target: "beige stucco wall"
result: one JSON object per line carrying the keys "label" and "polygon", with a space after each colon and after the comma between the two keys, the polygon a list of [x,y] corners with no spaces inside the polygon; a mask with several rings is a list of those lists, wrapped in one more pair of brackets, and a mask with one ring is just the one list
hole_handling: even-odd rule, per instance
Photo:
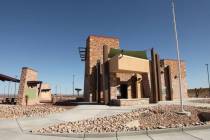
{"label": "beige stucco wall", "polygon": [[40,91],[39,97],[39,101],[42,102],[51,102],[52,101],[52,97],[51,92],[50,90],[48,91],[42,91],[43,89],[51,89],[49,84],[45,83],[43,83],[41,87],[41,93]]}
{"label": "beige stucco wall", "polygon": [[114,57],[110,59],[109,64],[110,62],[110,72],[130,72],[145,73],[149,73],[149,60],[147,60],[139,58],[138,58],[124,55],[120,55],[118,56],[114,56]]}

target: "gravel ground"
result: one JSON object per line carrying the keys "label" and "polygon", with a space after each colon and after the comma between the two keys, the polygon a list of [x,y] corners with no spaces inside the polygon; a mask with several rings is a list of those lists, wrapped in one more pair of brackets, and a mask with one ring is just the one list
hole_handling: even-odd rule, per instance
{"label": "gravel ground", "polygon": [[191,116],[182,115],[178,114],[179,110],[179,106],[175,105],[160,105],[152,107],[138,109],[131,112],[119,114],[111,116],[104,117],[80,121],[63,123],[54,125],[47,128],[43,128],[38,130],[33,130],[33,132],[46,133],[85,133],[83,132],[90,133],[115,132],[117,131],[119,132],[134,131],[143,130],[172,128],[183,127],[193,126],[200,125],[204,125],[208,122],[201,122],[198,116],[199,113],[204,112],[210,112],[210,109],[206,108],[201,108],[189,106],[184,106],[184,110],[191,112]]}
{"label": "gravel ground", "polygon": [[10,105],[0,105],[0,119],[10,119],[23,118],[36,116],[41,117],[43,117],[50,114],[55,113],[62,112],[66,110],[62,107],[58,107],[50,105],[42,105],[26,106]]}

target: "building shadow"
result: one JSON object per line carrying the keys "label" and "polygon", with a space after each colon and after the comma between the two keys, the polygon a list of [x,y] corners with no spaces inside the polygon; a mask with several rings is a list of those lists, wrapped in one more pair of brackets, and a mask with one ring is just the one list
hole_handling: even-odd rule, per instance
{"label": "building shadow", "polygon": [[210,112],[200,112],[199,114],[198,112],[198,116],[200,121],[205,122],[210,121]]}

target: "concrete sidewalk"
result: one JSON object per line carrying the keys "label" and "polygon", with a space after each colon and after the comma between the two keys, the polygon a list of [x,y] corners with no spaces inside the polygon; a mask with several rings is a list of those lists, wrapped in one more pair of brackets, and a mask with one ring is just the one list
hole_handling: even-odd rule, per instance
{"label": "concrete sidewalk", "polygon": [[30,139],[47,140],[140,140],[138,139],[147,140],[189,140],[209,140],[210,138],[210,129],[191,130],[182,132],[175,132],[165,133],[146,135],[147,134],[143,135],[127,136],[110,137],[102,138],[75,138],[67,137],[49,136],[45,136],[28,134],[20,132],[19,129],[0,129],[0,140],[26,140]]}

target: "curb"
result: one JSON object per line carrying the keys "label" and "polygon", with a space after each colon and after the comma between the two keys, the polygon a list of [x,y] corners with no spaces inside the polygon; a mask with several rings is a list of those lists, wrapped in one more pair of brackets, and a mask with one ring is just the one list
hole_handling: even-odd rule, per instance
{"label": "curb", "polygon": [[179,128],[171,128],[161,129],[147,130],[147,134],[149,135],[150,134],[160,134],[164,133],[177,132],[183,132],[183,128],[181,127]]}
{"label": "curb", "polygon": [[147,135],[147,130],[141,130],[139,131],[135,131],[121,132],[117,132],[117,136],[119,137],[120,136],[130,136],[143,135]]}
{"label": "curb", "polygon": [[84,133],[84,138],[98,138],[111,137],[117,137],[117,132],[109,132],[107,133]]}
{"label": "curb", "polygon": [[50,136],[65,137],[80,138],[84,138],[85,137],[85,133],[80,133],[76,134],[75,132],[75,134],[71,133],[37,133],[29,132],[26,134],[39,135],[46,136]]}
{"label": "curb", "polygon": [[183,131],[196,130],[205,129],[209,129],[210,128],[210,124],[205,124],[207,125],[200,125],[192,127],[185,127],[184,126]]}
{"label": "curb", "polygon": [[117,132],[99,133],[41,133],[27,132],[25,133],[35,135],[52,136],[64,137],[81,138],[97,138],[112,137],[129,136],[143,135],[158,134],[166,133],[177,132],[182,132],[191,130],[195,130],[208,129],[210,128],[210,124],[206,124],[208,125],[203,125],[199,126],[189,127],[173,128],[161,129],[145,130],[135,131],[121,132]]}

